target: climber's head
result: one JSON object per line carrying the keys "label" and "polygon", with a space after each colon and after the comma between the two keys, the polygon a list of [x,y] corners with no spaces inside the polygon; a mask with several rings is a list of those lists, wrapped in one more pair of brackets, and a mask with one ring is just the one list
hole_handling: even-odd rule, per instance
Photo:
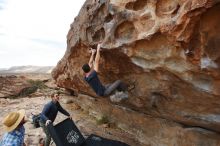
{"label": "climber's head", "polygon": [[83,65],[82,68],[85,73],[91,72],[90,71],[91,69],[89,65],[87,63]]}

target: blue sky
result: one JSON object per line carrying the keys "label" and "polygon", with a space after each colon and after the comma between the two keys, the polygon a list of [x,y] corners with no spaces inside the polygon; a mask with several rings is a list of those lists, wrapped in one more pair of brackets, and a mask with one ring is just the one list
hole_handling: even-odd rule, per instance
{"label": "blue sky", "polygon": [[0,68],[7,68],[12,66],[31,65],[47,66],[50,65],[55,66],[59,60],[63,57],[66,49],[66,36],[72,22],[77,15],[85,0],[0,0]]}

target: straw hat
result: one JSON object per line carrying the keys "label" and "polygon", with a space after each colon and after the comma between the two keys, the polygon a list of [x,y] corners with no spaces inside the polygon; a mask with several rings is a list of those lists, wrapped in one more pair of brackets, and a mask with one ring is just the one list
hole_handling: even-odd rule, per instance
{"label": "straw hat", "polygon": [[3,120],[3,124],[5,125],[5,128],[7,132],[10,132],[17,128],[17,127],[21,122],[23,119],[25,115],[25,110],[23,109],[21,110],[20,110],[16,112],[12,112],[7,115]]}

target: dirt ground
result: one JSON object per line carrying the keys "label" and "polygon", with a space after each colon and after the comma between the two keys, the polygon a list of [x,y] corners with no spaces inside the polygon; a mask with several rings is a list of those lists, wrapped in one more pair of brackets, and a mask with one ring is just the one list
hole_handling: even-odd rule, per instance
{"label": "dirt ground", "polygon": [[[70,112],[74,122],[75,122],[77,126],[83,134],[86,137],[90,135],[90,134],[94,134],[107,138],[121,141],[126,143],[132,146],[143,146],[143,145],[137,142],[133,137],[133,136],[117,128],[113,125],[109,123],[101,124],[96,121],[98,120],[89,115],[82,109],[78,105],[74,104],[76,103],[68,102],[67,101],[72,99],[67,99],[64,94],[60,100],[61,105],[65,108]],[[43,108],[44,104],[45,104],[51,100],[42,96],[38,96],[40,97],[34,97],[28,98],[28,97],[16,99],[0,99],[0,121],[2,121],[3,117],[9,112],[21,109],[25,109],[26,111],[26,118],[30,120],[25,125],[26,132],[25,137],[25,143],[29,146],[39,146],[39,141],[40,139],[45,137],[45,136],[41,128],[33,128],[33,126],[30,121],[31,121],[31,113],[35,114],[41,112]],[[67,118],[63,115],[59,113],[54,123],[55,124]],[[1,138],[4,133],[4,128],[2,124],[0,124],[0,136]],[[50,145],[55,145],[54,143]]]}

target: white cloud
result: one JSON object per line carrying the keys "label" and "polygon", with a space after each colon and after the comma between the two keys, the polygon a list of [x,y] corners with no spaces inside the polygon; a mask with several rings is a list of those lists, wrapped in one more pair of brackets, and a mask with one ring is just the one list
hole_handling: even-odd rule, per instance
{"label": "white cloud", "polygon": [[66,36],[70,27],[70,24],[73,22],[74,18],[78,13],[85,0],[81,0],[77,1],[73,0],[21,0],[7,0],[4,4],[2,9],[0,9],[0,60],[0,68],[21,65],[55,65],[61,59],[65,52],[66,48]]}

